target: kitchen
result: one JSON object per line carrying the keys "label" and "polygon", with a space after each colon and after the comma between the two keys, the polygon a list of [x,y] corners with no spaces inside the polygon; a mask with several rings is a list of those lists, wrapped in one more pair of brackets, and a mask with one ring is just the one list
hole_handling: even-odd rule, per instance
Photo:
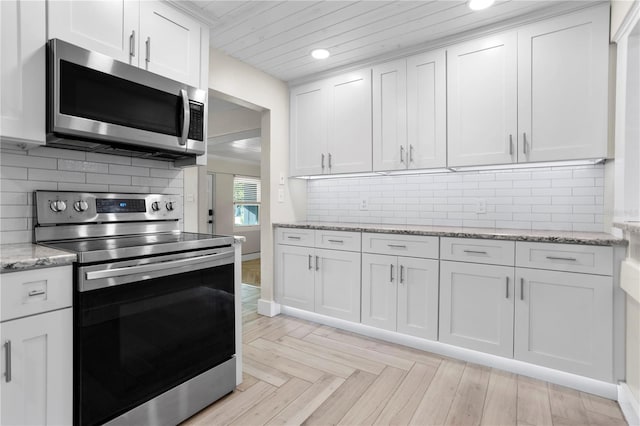
{"label": "kitchen", "polygon": [[[297,136],[316,138],[319,133],[312,125],[322,126],[322,110],[306,110],[318,119],[310,122],[312,127],[300,127],[297,134],[290,125],[290,102],[291,102],[291,123],[297,123],[294,112],[306,112],[295,109],[297,99],[303,104],[306,98],[297,95],[311,92],[295,91],[316,82],[337,79],[346,71],[357,71],[364,68],[373,69],[373,76],[395,76],[392,70],[382,68],[384,64],[427,53],[451,45],[470,43],[483,32],[468,34],[462,39],[453,37],[448,42],[434,45],[422,44],[418,48],[384,54],[380,50],[352,66],[343,61],[343,65],[327,67],[330,71],[282,81],[217,49],[201,49],[197,60],[190,63],[190,69],[170,69],[166,66],[154,71],[176,80],[191,82],[191,86],[208,88],[210,93],[225,97],[262,112],[262,161],[263,209],[261,213],[262,281],[260,299],[257,301],[259,314],[274,317],[281,308],[283,313],[436,353],[533,377],[566,386],[573,386],[574,389],[603,396],[619,401],[628,423],[634,423],[627,406],[633,407],[634,399],[637,408],[637,299],[633,298],[633,274],[618,284],[618,267],[624,256],[626,246],[617,242],[593,247],[608,249],[608,265],[593,264],[591,269],[524,264],[520,258],[519,249],[535,247],[526,245],[554,241],[551,238],[559,238],[558,243],[572,243],[587,250],[591,245],[578,245],[574,239],[580,232],[614,232],[614,236],[607,237],[611,242],[622,236],[623,231],[611,227],[610,223],[637,220],[637,137],[632,133],[634,123],[634,90],[615,90],[613,82],[605,88],[604,97],[616,103],[615,127],[613,116],[608,117],[608,132],[616,128],[616,161],[612,161],[607,147],[607,125],[603,114],[602,101],[594,115],[599,118],[592,123],[600,132],[594,137],[588,133],[579,135],[581,140],[596,140],[595,150],[599,153],[607,151],[605,164],[546,165],[542,168],[525,167],[524,169],[513,167],[503,170],[494,165],[483,171],[478,156],[465,160],[463,155],[470,152],[464,144],[462,151],[454,151],[452,130],[464,128],[456,125],[455,129],[451,129],[453,116],[450,111],[454,100],[449,86],[446,113],[450,117],[447,125],[446,116],[434,120],[446,136],[448,131],[450,160],[452,154],[458,155],[456,160],[445,165],[459,167],[458,171],[441,170],[441,167],[429,164],[417,170],[427,170],[419,174],[407,169],[406,163],[411,162],[410,156],[417,158],[421,155],[414,144],[415,151],[402,144],[379,157],[381,161],[392,160],[392,155],[407,162],[401,165],[376,164],[377,145],[380,132],[370,127],[370,144],[364,148],[370,150],[371,164],[356,164],[368,155],[354,155],[343,162],[343,155],[349,155],[348,148],[343,149],[338,155],[339,146],[326,149],[321,147],[328,142],[316,139],[318,151],[311,154],[312,161],[309,164],[295,163],[305,159],[304,155],[295,157]],[[277,254],[290,247],[300,250],[299,255],[305,261],[301,271],[308,275],[307,258],[330,249],[359,260],[356,278],[347,281],[357,283],[364,296],[366,269],[363,268],[365,256],[393,256],[397,259],[405,257],[441,265],[439,273],[443,273],[443,265],[455,266],[490,263],[494,269],[498,264],[511,270],[507,284],[507,297],[503,299],[510,302],[511,316],[520,303],[514,299],[521,296],[520,274],[532,270],[555,270],[566,274],[583,274],[580,277],[609,277],[609,290],[617,295],[609,307],[614,312],[606,316],[612,328],[605,334],[605,341],[610,338],[608,348],[603,348],[609,359],[590,370],[591,365],[576,373],[575,366],[559,366],[557,362],[551,365],[555,375],[551,376],[545,360],[526,359],[526,362],[514,359],[514,344],[511,340],[511,354],[494,355],[496,348],[481,348],[468,340],[463,343],[461,336],[450,332],[448,339],[409,338],[409,334],[398,331],[389,331],[382,325],[371,325],[365,321],[366,304],[355,298],[355,292],[348,299],[352,306],[361,306],[362,312],[357,307],[359,318],[352,317],[347,321],[344,306],[324,306],[324,313],[319,313],[313,300],[306,299],[306,309],[298,293],[283,301],[289,295],[280,293],[289,283],[278,279],[280,264]],[[203,167],[181,169],[164,161],[106,154],[41,147],[26,151],[5,146],[5,137],[2,148],[2,244],[32,242],[33,222],[32,203],[29,193],[36,190],[135,193],[136,191],[177,195],[183,199],[179,207],[183,211],[183,230],[194,233],[206,229],[207,212],[204,200],[206,200],[206,185],[200,185],[206,172]],[[50,23],[49,32],[44,32],[47,25],[36,25],[37,18],[46,23],[56,8],[49,11],[48,19],[43,8],[38,9],[37,2],[24,3],[35,10],[23,11],[23,16],[29,16],[19,31],[32,30],[25,35],[39,32],[33,41],[33,49],[44,49],[45,40],[56,37],[74,41],[99,52],[106,48],[88,37],[82,43],[79,40],[78,32],[88,32],[92,25],[99,25],[88,20],[86,22],[72,22],[70,20],[75,15],[56,12],[56,21]],[[629,57],[627,62],[621,62],[623,55],[618,48],[618,64],[629,62],[628,87],[637,87],[637,81],[634,82],[633,23],[637,21],[637,2],[613,2],[611,6],[611,36],[630,34],[627,41]],[[487,248],[458,247],[460,250],[494,251],[501,250],[504,256],[498,262],[464,262],[455,252],[444,252],[448,239],[460,239],[464,227],[493,229],[493,233],[467,235],[494,246]],[[29,129],[35,129],[36,133],[22,139],[45,142],[45,102],[33,104],[34,111],[9,106],[9,118],[19,117],[15,122],[25,127],[25,117],[29,117]],[[406,240],[417,239],[409,243],[421,245],[419,255],[400,256],[371,249],[380,238],[373,237],[402,237],[403,241],[387,241],[387,244],[410,245]],[[140,56],[140,64],[164,59],[161,52],[157,53],[153,39],[151,43],[151,60],[146,62],[146,35],[143,28],[143,9],[152,3],[140,3],[139,29],[136,32],[135,41],[137,55]],[[131,56],[129,47],[131,31],[115,31],[122,39],[118,43],[103,43],[122,47],[125,53],[112,50],[106,54],[127,63]],[[354,106],[352,126],[343,122],[343,134],[355,134],[362,119],[380,123],[380,120],[389,116],[369,118]],[[44,57],[40,57],[43,67],[25,68],[42,76],[21,85],[41,93],[34,95],[44,97]],[[336,175],[330,179],[294,179],[292,176],[314,177],[332,169],[332,173],[364,173],[382,170],[390,175],[376,173],[373,177],[363,174],[356,178]],[[512,163],[515,157],[505,160],[510,154],[509,138],[500,147],[501,158],[488,160],[489,164]],[[513,152],[520,156],[527,145],[518,131],[513,131]],[[393,89],[391,86],[376,86],[377,82],[389,82],[383,78],[373,79],[373,89],[368,101],[376,105],[376,87],[386,92]],[[569,204],[572,213],[543,211],[564,198],[570,202],[560,203],[565,210]],[[367,101],[348,94],[335,105],[348,109],[350,98],[366,104]],[[526,31],[526,20],[517,21],[516,17],[507,28],[514,31],[521,27]],[[405,266],[398,259],[390,274],[400,280],[401,266]],[[513,234],[513,229],[527,229],[528,242]],[[209,40],[209,35],[204,33],[215,30],[213,26],[200,33],[200,40]],[[434,331],[443,337],[443,317],[438,327],[432,325]],[[452,232],[451,229],[425,231],[424,226],[456,228]],[[20,90],[20,84],[7,85],[3,82],[3,94],[9,88]],[[10,43],[3,33],[3,52],[16,42]],[[461,73],[470,66],[460,59],[458,68]],[[443,309],[443,281],[440,282],[440,310]],[[169,14],[165,9],[153,11],[150,16]],[[328,282],[340,282],[340,276],[325,274],[330,277]],[[326,226],[299,225],[300,222],[318,222]],[[556,195],[540,193],[549,188],[558,190]],[[351,242],[333,243],[330,240],[352,238]],[[557,157],[571,157],[571,147]],[[624,379],[625,368],[627,385],[618,385],[617,379]],[[634,235],[631,224],[625,232],[632,239]],[[383,226],[396,231],[396,233],[380,232]],[[393,192],[398,193],[393,202],[386,202]],[[628,285],[627,296],[617,287]],[[338,249],[330,244],[344,244],[350,247]],[[316,258],[309,258],[312,266],[319,267]],[[618,85],[622,74],[620,65],[615,72],[618,73]],[[505,290],[504,274],[500,282],[500,289]],[[3,119],[3,136],[6,134],[4,129],[11,129]],[[282,244],[282,237],[297,244]],[[3,16],[5,16],[9,6],[3,2]],[[519,189],[521,191],[508,194],[498,192]],[[463,92],[459,98],[471,105]],[[401,194],[400,191],[417,192],[417,203],[415,194]],[[406,85],[410,83],[409,68],[407,67]],[[489,122],[491,114],[483,115],[482,120]],[[484,31],[496,30],[498,24],[494,24]],[[626,144],[620,136],[627,129]],[[396,111],[397,109],[374,109],[374,111]],[[632,242],[629,248],[632,257],[635,245]],[[476,81],[471,88],[482,90]],[[490,79],[485,85],[489,88],[495,81]],[[603,80],[597,80],[596,86],[602,88]],[[389,264],[386,264],[384,276],[389,274]],[[250,392],[266,389],[264,384]],[[370,249],[365,249],[365,241],[371,242]],[[511,319],[511,339],[513,339],[513,318]],[[624,92],[628,97],[626,104],[622,101]],[[605,42],[609,32],[608,15]],[[253,387],[248,380],[246,392]],[[408,104],[411,91],[405,93]],[[455,320],[465,321],[464,317],[453,317]],[[324,382],[329,390],[333,382]],[[321,169],[323,156],[326,171]],[[273,223],[283,225],[274,230]],[[107,31],[107,29],[96,27],[96,31]],[[515,98],[521,111],[520,98]],[[526,155],[539,155],[535,150]],[[418,230],[418,235],[405,235]],[[613,67],[605,71],[613,75]],[[513,96],[497,101],[513,100]],[[509,112],[517,109],[512,103]],[[508,206],[520,209],[507,211]],[[455,250],[456,241],[449,241]],[[307,167],[303,172],[295,167]],[[314,107],[310,101],[303,105]],[[352,85],[354,92],[358,90],[357,85]],[[626,125],[622,111],[626,111]],[[348,232],[337,235],[330,232]],[[115,12],[118,16],[131,16]],[[314,285],[307,280],[305,286]],[[496,185],[488,188],[487,182]],[[493,198],[500,199],[499,202],[492,202]],[[349,200],[348,202],[336,202],[336,200]],[[453,72],[451,65],[446,72]],[[186,183],[195,181],[197,186]],[[602,71],[602,63],[596,66]],[[633,266],[633,261],[624,261]],[[3,17],[3,28],[7,28]],[[591,200],[591,204],[580,204]],[[182,23],[182,29],[189,25]],[[3,414],[6,409],[3,400]],[[543,230],[553,230],[545,234]],[[571,327],[561,327],[563,331]],[[462,1],[460,6],[467,7]],[[208,71],[202,69],[208,65]],[[569,237],[563,231],[569,231]],[[340,229],[333,229],[336,224]],[[387,204],[394,208],[389,210]]]}

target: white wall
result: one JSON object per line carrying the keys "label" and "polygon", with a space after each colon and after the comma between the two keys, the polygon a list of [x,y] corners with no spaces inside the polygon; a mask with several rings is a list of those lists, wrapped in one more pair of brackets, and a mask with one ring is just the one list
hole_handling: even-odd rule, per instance
{"label": "white wall", "polygon": [[213,113],[210,111],[208,115],[208,125],[207,136],[208,138],[260,128],[261,118],[262,113],[244,108],[240,108],[221,111]]}
{"label": "white wall", "polygon": [[289,128],[289,93],[287,85],[283,82],[227,55],[215,49],[210,49],[209,88],[238,99],[246,101],[264,110],[261,123],[262,153],[261,170],[263,205],[261,232],[261,298],[268,301],[273,301],[273,222],[303,220],[306,216],[306,183],[287,179],[283,188],[285,196],[282,203],[277,202],[280,174],[288,176]]}
{"label": "white wall", "polygon": [[2,148],[0,154],[0,244],[32,242],[33,220],[33,190],[110,192],[161,193],[174,194],[179,197],[181,210],[183,197],[183,170],[174,168],[169,162],[142,159],[43,147],[27,151]]}
{"label": "white wall", "polygon": [[[312,180],[308,184],[308,221],[320,221],[481,227],[603,232],[604,190],[604,166],[551,167],[508,170],[478,171],[400,176],[390,176]],[[478,199],[486,202],[486,213],[476,213]],[[360,202],[364,198],[368,204],[367,210],[361,210]]]}

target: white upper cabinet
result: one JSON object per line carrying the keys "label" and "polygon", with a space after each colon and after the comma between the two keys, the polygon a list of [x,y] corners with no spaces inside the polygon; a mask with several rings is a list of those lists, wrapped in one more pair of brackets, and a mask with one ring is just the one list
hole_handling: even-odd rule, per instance
{"label": "white upper cabinet", "polygon": [[373,68],[373,169],[377,171],[429,168],[446,166],[446,97],[445,50],[441,50],[417,55],[409,58],[378,65]]}
{"label": "white upper cabinet", "polygon": [[46,79],[45,74],[46,12],[44,2],[18,0],[14,1],[0,1],[1,13],[0,38],[2,57],[0,65],[0,136],[3,144],[7,142],[35,146],[45,144],[45,116],[46,102],[45,85]]}
{"label": "white upper cabinet", "polygon": [[371,119],[371,69],[365,69],[336,77],[293,88],[290,95],[290,171],[292,176],[298,176],[337,173],[345,173],[370,171],[372,166]]}
{"label": "white upper cabinet", "polygon": [[86,49],[104,54],[120,61],[134,65],[175,80],[197,87],[201,86],[201,27],[199,23],[164,3],[158,1],[119,0],[115,1],[48,1],[49,38],[58,38]]}
{"label": "white upper cabinet", "polygon": [[328,165],[330,173],[341,173],[372,171],[371,88],[371,69],[368,68],[330,79],[328,86],[328,129]]}
{"label": "white upper cabinet", "polygon": [[140,61],[140,67],[161,75],[199,87],[200,83],[200,24],[196,21],[165,4],[157,1],[140,1],[140,37],[139,41]]}
{"label": "white upper cabinet", "polygon": [[295,176],[304,175],[315,175],[324,173],[326,163],[327,127],[326,86],[321,82],[316,82],[292,89],[290,97],[290,157],[291,175]]}
{"label": "white upper cabinet", "polygon": [[515,32],[494,36],[457,45],[447,50],[448,118],[448,166],[466,166],[482,164],[494,164],[511,163],[515,158],[515,138],[517,133],[517,36]]}
{"label": "white upper cabinet", "polygon": [[532,24],[510,33],[453,46],[447,51],[448,77],[448,165],[452,167],[489,164],[518,163],[607,157],[608,61],[608,4]]}
{"label": "white upper cabinet", "polygon": [[446,167],[447,140],[446,129],[446,81],[445,50],[439,50],[414,56],[407,59],[407,122],[408,154],[407,167],[414,169],[440,167]]}
{"label": "white upper cabinet", "polygon": [[608,25],[608,4],[576,14],[564,16],[532,25],[518,31],[518,162],[607,157]]}
{"label": "white upper cabinet", "polygon": [[82,47],[89,50],[101,53],[123,62],[138,66],[139,58],[138,42],[139,38],[139,0],[119,0],[115,1],[48,1],[49,29],[49,38],[57,38]]}
{"label": "white upper cabinet", "polygon": [[373,68],[373,139],[373,170],[391,170],[406,169],[408,156],[407,145],[407,110],[406,59],[378,65]]}

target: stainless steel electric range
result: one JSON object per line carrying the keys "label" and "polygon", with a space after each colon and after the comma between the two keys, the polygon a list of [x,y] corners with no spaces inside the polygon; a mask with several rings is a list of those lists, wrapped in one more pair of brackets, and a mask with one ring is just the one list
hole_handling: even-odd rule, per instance
{"label": "stainless steel electric range", "polygon": [[107,424],[138,424],[169,425],[178,423],[235,388],[235,314],[233,237],[180,232],[181,197],[161,194],[129,194],[35,191],[36,220],[33,237],[37,243],[76,253],[79,259],[74,266],[74,423],[82,425]]}

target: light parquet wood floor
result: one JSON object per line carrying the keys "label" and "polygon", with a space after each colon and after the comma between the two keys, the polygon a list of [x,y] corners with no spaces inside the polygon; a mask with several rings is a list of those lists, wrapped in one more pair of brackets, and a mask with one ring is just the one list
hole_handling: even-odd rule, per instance
{"label": "light parquet wood floor", "polygon": [[243,303],[244,381],[236,390],[186,421],[184,425],[281,425],[285,424],[326,425],[537,425],[615,426],[626,425],[617,402],[545,382],[400,346],[283,315],[272,318],[260,316],[255,312],[260,289],[243,285]]}

